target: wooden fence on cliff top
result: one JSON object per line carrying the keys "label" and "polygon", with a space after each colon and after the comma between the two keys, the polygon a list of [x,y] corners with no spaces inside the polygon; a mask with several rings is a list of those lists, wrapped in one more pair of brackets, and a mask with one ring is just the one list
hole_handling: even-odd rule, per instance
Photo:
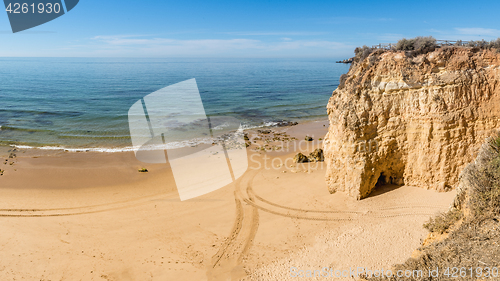
{"label": "wooden fence on cliff top", "polygon": [[[436,40],[436,45],[441,46],[465,46],[469,44],[469,41],[463,41],[459,40],[455,41],[449,40]],[[384,49],[389,50],[395,48],[397,44],[395,43],[379,43],[381,44],[371,46],[374,49]]]}
{"label": "wooden fence on cliff top", "polygon": [[[459,40],[455,41],[451,40],[436,40],[436,45],[439,46],[466,46],[471,42],[469,41],[463,41]],[[377,45],[374,45],[370,48],[375,49],[383,49],[388,50],[395,49],[397,44],[395,43],[381,43]],[[352,63],[354,60],[354,58],[349,58],[351,59],[347,59],[340,61],[335,61],[338,63]]]}

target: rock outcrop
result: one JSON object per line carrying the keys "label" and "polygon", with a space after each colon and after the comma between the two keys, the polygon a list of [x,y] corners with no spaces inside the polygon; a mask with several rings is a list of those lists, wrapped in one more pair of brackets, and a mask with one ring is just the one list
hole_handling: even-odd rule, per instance
{"label": "rock outcrop", "polygon": [[324,161],[324,153],[322,149],[315,149],[308,157],[308,161],[311,162],[320,162]]}
{"label": "rock outcrop", "polygon": [[324,153],[322,149],[318,148],[319,149],[316,149],[307,156],[299,152],[294,156],[293,161],[296,163],[317,162],[323,162],[324,160]]}
{"label": "rock outcrop", "polygon": [[330,122],[330,126],[324,142],[325,160],[327,164],[326,180],[330,192],[343,191],[358,199],[368,196],[378,183],[402,184],[443,191],[454,188],[465,165],[474,159],[480,146],[493,130],[500,127],[500,54],[493,50],[483,50],[471,48],[445,47],[429,53],[411,57],[402,52],[390,51],[375,53],[363,60],[352,65],[347,75],[342,75],[339,87],[334,91],[327,107]]}
{"label": "rock outcrop", "polygon": [[294,156],[293,161],[296,163],[303,163],[308,162],[308,157],[301,153],[299,153]]}

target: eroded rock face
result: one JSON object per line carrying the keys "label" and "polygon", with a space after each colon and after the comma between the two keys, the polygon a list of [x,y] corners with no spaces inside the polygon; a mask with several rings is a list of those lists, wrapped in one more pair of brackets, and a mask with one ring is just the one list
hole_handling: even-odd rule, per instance
{"label": "eroded rock face", "polygon": [[493,50],[480,50],[469,48],[450,48],[437,49],[433,52],[415,57],[408,57],[402,52],[389,52],[371,55],[363,61],[353,64],[347,75],[341,79],[341,85],[334,91],[327,107],[330,122],[330,126],[324,142],[325,160],[327,164],[326,179],[330,192],[343,191],[358,199],[368,196],[378,182],[385,183],[403,184],[442,191],[454,188],[460,173],[466,164],[474,159],[480,146],[495,129],[500,127],[500,54]]}

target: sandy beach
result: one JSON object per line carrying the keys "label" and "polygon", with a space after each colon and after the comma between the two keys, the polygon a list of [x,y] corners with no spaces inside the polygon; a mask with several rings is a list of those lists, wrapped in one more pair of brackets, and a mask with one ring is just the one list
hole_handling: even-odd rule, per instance
{"label": "sandy beach", "polygon": [[[181,202],[168,164],[144,164],[135,159],[133,152],[110,153],[25,150],[2,147],[0,152],[4,174],[0,178],[0,217],[2,228],[0,235],[0,280],[297,280],[294,274],[300,270],[319,270],[325,267],[338,270],[361,267],[372,270],[386,269],[407,259],[428,234],[421,225],[433,215],[447,210],[456,192],[441,193],[409,186],[380,186],[366,199],[358,201],[342,193],[329,194],[326,184],[324,162],[297,164],[288,161],[298,152],[308,153],[319,147],[327,131],[329,121],[315,121],[280,129],[296,139],[287,143],[289,150],[264,152],[255,148],[257,141],[247,149],[250,163],[247,172],[233,183],[203,196]],[[296,146],[307,134],[315,139],[304,147]],[[320,280],[343,280],[343,278],[316,278]],[[137,171],[147,167],[147,174]]]}
{"label": "sandy beach", "polygon": [[452,4],[448,1],[430,3],[363,1],[83,1],[78,0],[30,1],[4,0],[5,9],[0,26],[0,223],[0,281],[299,281],[303,280],[384,281],[500,280],[500,18],[500,1]]}

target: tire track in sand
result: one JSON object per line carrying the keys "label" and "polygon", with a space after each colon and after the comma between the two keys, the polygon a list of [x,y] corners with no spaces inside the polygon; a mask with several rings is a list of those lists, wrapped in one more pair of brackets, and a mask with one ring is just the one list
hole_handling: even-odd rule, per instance
{"label": "tire track in sand", "polygon": [[90,214],[110,211],[128,208],[149,203],[151,200],[160,199],[165,197],[169,194],[163,193],[156,194],[147,196],[120,201],[101,204],[82,206],[78,207],[56,208],[28,208],[24,209],[18,208],[5,209],[0,209],[0,217],[49,217],[68,216]]}
{"label": "tire track in sand", "polygon": [[[379,208],[370,208],[364,207],[363,210],[337,210],[333,209],[327,210],[315,210],[291,207],[272,202],[255,193],[253,189],[253,183],[254,179],[257,174],[254,174],[241,194],[247,194],[244,198],[245,202],[252,205],[261,210],[267,212],[277,215],[297,219],[321,221],[349,221],[367,217],[376,218],[387,218],[407,216],[430,216],[435,215],[436,211],[445,210],[449,207],[448,206],[440,205],[411,205],[395,206]],[[401,213],[402,210],[408,210],[407,212]],[[418,211],[412,209],[425,209]]]}
{"label": "tire track in sand", "polygon": [[[395,206],[383,208],[369,209],[363,211],[355,210],[313,210],[290,207],[278,204],[270,201],[255,193],[253,189],[254,178],[263,171],[248,171],[245,175],[235,182],[235,197],[236,211],[235,220],[230,234],[212,258],[212,262],[207,271],[208,280],[239,280],[246,276],[242,264],[252,245],[254,237],[258,230],[259,218],[258,210],[264,211],[279,216],[296,219],[301,219],[315,221],[352,221],[366,217],[377,218],[389,218],[407,216],[432,216],[436,212],[430,212],[438,209],[447,208],[447,206],[423,205],[413,205]],[[411,211],[413,209],[420,209],[423,208],[430,213]],[[410,210],[410,212],[399,213],[403,210]]]}
{"label": "tire track in sand", "polygon": [[208,280],[239,280],[247,276],[243,267],[244,260],[250,249],[258,229],[259,219],[258,209],[246,202],[242,197],[238,187],[242,181],[248,181],[248,173],[235,182],[236,189],[234,193],[235,197],[236,211],[236,217],[230,235],[226,239],[217,252],[212,258],[212,262],[207,269],[207,276]]}

